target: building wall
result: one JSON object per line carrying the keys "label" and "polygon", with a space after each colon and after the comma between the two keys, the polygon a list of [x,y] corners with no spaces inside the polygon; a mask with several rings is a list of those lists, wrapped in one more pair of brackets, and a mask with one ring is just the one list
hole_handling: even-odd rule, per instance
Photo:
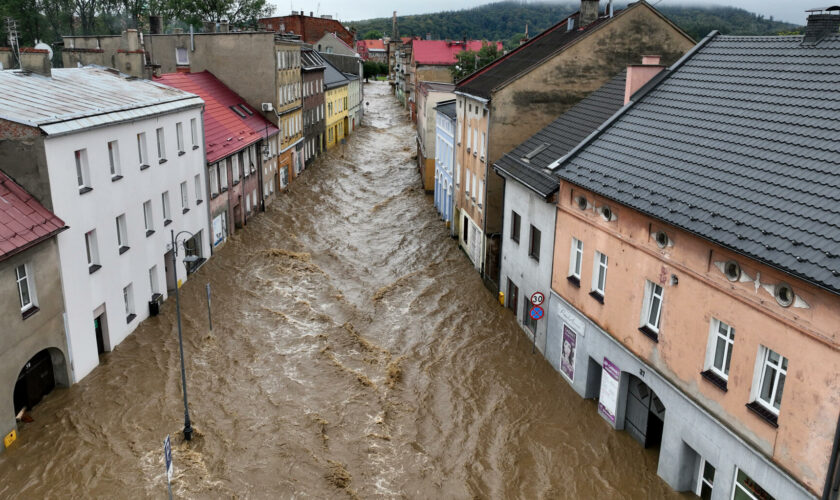
{"label": "building wall", "polygon": [[264,18],[259,20],[258,24],[262,27],[278,32],[287,32],[297,34],[301,36],[304,42],[311,44],[315,43],[326,33],[336,33],[347,45],[354,46],[355,41],[353,33],[345,29],[343,25],[337,20],[320,17],[300,15],[291,15],[271,18]]}
{"label": "building wall", "polygon": [[[544,354],[546,341],[547,321],[535,321],[536,335],[527,327],[526,317],[529,311],[523,307],[530,303],[529,299],[534,292],[541,292],[547,301],[550,292],[554,246],[554,234],[556,211],[556,204],[545,200],[514,179],[506,178],[504,206],[505,213],[503,230],[501,235],[502,249],[502,258],[499,287],[501,292],[505,293],[505,306],[513,310],[518,323],[532,340],[535,338],[536,345]],[[539,260],[530,256],[530,229],[532,225],[540,232]],[[512,239],[512,210],[520,216],[519,241]],[[508,279],[518,287],[517,303],[514,308],[508,293]],[[542,306],[547,309],[547,303]]]}
{"label": "building wall", "polygon": [[436,121],[437,113],[434,108],[439,102],[452,99],[456,96],[452,93],[423,88],[417,94],[417,140],[418,162],[424,189],[428,192],[432,192],[435,188],[435,169]]}
{"label": "building wall", "polygon": [[349,46],[339,38],[338,38],[332,33],[327,33],[315,42],[313,44],[313,48],[319,52],[327,54],[334,54],[348,56],[358,56],[352,47],[353,46]]}
{"label": "building wall", "polygon": [[[482,269],[484,265],[484,212],[486,203],[484,199],[487,167],[487,142],[486,133],[489,123],[489,114],[485,103],[467,96],[456,94],[456,109],[458,120],[456,127],[455,175],[456,189],[455,205],[459,216],[457,223],[462,225],[464,214],[480,229],[481,242],[463,244],[463,227],[459,233],[459,242],[468,255],[473,255],[476,251],[480,254],[472,260],[477,269]],[[470,186],[466,186],[469,171]],[[471,195],[465,194],[468,189]]]}
{"label": "building wall", "polygon": [[454,144],[454,139],[456,124],[455,120],[444,114],[436,111],[435,116],[436,128],[435,126],[436,137],[435,160],[436,165],[435,186],[435,205],[441,217],[446,222],[451,235],[455,235],[453,220],[454,205],[453,200],[455,186],[453,177],[455,149]]}
{"label": "building wall", "polygon": [[424,81],[448,83],[453,83],[454,81],[453,76],[448,65],[424,65],[413,63],[416,65],[413,67],[414,77],[414,82],[416,86]]}
{"label": "building wall", "polygon": [[[840,298],[745,257],[573,187],[564,184],[559,198],[552,280],[552,289],[650,367],[760,452],[816,493],[823,488],[840,401],[840,358],[836,355],[840,340]],[[761,381],[754,376],[760,364],[760,346],[765,346],[789,359],[777,428],[745,407],[754,400]],[[709,366],[710,331],[713,318],[736,328],[727,389],[723,391],[700,374]],[[640,332],[646,280],[662,285],[664,292],[660,330],[657,343]],[[596,249],[609,257],[604,302],[600,303],[589,296]],[[585,245],[580,288],[567,280],[573,236]],[[791,284],[798,299],[787,309],[777,304],[772,291],[781,281]],[[739,281],[730,281],[722,271],[725,261],[736,260],[743,271]],[[655,232],[664,230],[671,241],[663,250],[655,242]],[[594,210],[608,204],[616,219],[608,222]],[[593,208],[582,210],[574,205],[576,196],[584,196]]]}
{"label": "building wall", "polygon": [[0,158],[4,159],[2,167],[3,171],[21,185],[41,203],[47,209],[53,211],[51,192],[47,171],[47,163],[44,151],[44,139],[39,129],[0,119]]}
{"label": "building wall", "polygon": [[[44,140],[54,211],[71,228],[57,236],[75,381],[80,380],[98,364],[97,346],[93,328],[94,310],[104,305],[107,319],[106,350],[112,350],[148,316],[148,301],[154,292],[167,295],[166,268],[171,264],[164,262],[172,229],[177,233],[183,230],[202,235],[201,254],[205,258],[210,256],[207,209],[197,201],[195,176],[199,175],[199,184],[204,199],[205,153],[201,141],[194,150],[190,138],[190,119],[201,121],[201,109],[193,108],[158,116]],[[73,152],[83,147],[87,152],[92,191],[81,195],[77,186]],[[101,268],[90,274],[86,259],[85,232],[96,229],[97,251]],[[113,182],[109,170],[107,141],[118,140],[122,179]],[[128,251],[122,254],[118,252],[116,217],[125,213]],[[145,132],[149,167],[141,170],[137,153],[136,134]],[[122,288],[130,283],[133,288],[133,306],[136,317],[128,322]],[[159,126],[164,128],[166,163],[159,164],[156,149],[156,130]],[[147,236],[144,223],[143,202],[151,200],[155,233]],[[184,124],[185,153],[179,156],[175,137],[176,121]],[[171,224],[165,226],[162,211],[162,192],[169,192]],[[181,213],[180,182],[186,182],[188,196],[187,213]],[[180,280],[186,281],[183,248],[179,253],[178,273]],[[150,269],[156,265],[157,290],[151,290]]]}
{"label": "building wall", "polygon": [[325,97],[323,84],[324,70],[303,72],[304,91],[303,112],[304,117],[305,155],[305,161],[308,163],[322,152],[323,140],[323,135],[325,131],[324,107]]}
{"label": "building wall", "polygon": [[362,96],[360,79],[350,79],[350,83],[348,85],[348,130],[346,131],[347,135],[352,133],[361,125],[362,109],[361,96]]}
{"label": "building wall", "polygon": [[[260,159],[263,171],[263,188],[262,192],[265,206],[269,206],[276,198],[279,188],[278,163],[277,152],[279,148],[278,134],[274,134],[262,142],[262,151],[258,151],[258,156]],[[265,145],[268,145],[268,155],[265,154]]]}
{"label": "building wall", "polygon": [[345,84],[335,88],[327,90],[325,94],[326,117],[325,121],[326,129],[326,148],[330,149],[340,142],[345,135],[345,123],[347,116],[348,85]]}
{"label": "building wall", "polygon": [[[57,386],[68,386],[70,382],[70,366],[63,320],[64,304],[56,238],[51,238],[0,262],[0,315],[3,319],[3,333],[0,337],[0,435],[5,436],[16,427],[13,400],[13,391],[19,375],[27,362],[36,354],[45,349],[50,349]],[[22,318],[15,269],[22,264],[29,264],[33,277],[35,303],[39,310],[26,318]]]}

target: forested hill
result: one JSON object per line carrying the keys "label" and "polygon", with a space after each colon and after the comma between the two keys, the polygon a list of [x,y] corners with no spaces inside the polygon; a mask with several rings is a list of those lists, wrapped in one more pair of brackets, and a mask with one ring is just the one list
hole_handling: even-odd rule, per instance
{"label": "forested hill", "polygon": [[[459,39],[464,38],[506,41],[508,45],[516,45],[524,33],[526,24],[531,37],[579,9],[579,3],[527,3],[515,1],[503,1],[469,9],[408,16],[397,16],[400,36],[425,36],[430,33],[433,39]],[[656,8],[698,41],[715,28],[724,34],[739,35],[769,35],[796,29],[795,25],[778,21],[737,8],[714,6],[678,6],[660,5]],[[378,18],[346,23],[356,28],[360,36],[382,34],[391,35],[391,18]]]}

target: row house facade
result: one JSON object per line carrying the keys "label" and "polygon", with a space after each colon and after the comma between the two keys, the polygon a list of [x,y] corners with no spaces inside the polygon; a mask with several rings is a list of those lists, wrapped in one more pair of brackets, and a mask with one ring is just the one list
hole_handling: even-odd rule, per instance
{"label": "row house facade", "polygon": [[287,166],[277,173],[276,160],[278,129],[253,109],[238,95],[207,71],[197,73],[172,73],[156,78],[157,82],[197,95],[205,101],[205,108],[202,134],[204,138],[209,189],[210,225],[207,233],[213,236],[211,243],[214,248],[224,243],[234,230],[247,224],[248,220],[264,208],[264,199],[286,185],[290,173]]}
{"label": "row house facade", "polygon": [[342,142],[347,132],[348,104],[348,87],[350,82],[346,75],[340,71],[328,60],[324,60],[326,64],[324,75],[325,103],[325,126],[326,130],[325,149],[329,150]]}
{"label": "row house facade", "polygon": [[0,307],[4,319],[3,334],[0,338],[0,435],[5,440],[0,452],[14,442],[17,432],[17,416],[31,409],[56,386],[67,386],[71,383],[70,360],[63,319],[65,311],[57,241],[56,236],[67,228],[64,222],[47,209],[30,194],[0,170],[0,238]]}
{"label": "row house facade", "polygon": [[275,44],[277,63],[277,99],[274,109],[277,119],[277,126],[280,130],[279,135],[280,146],[279,157],[279,166],[281,170],[288,165],[290,169],[290,179],[301,173],[304,167],[303,138],[303,92],[301,70],[301,44],[298,40],[280,35],[276,35]]}
{"label": "row house facade", "polygon": [[46,208],[59,216],[69,228],[57,235],[58,260],[66,311],[65,325],[71,357],[70,381],[79,381],[99,363],[99,355],[113,349],[154,310],[148,303],[163,300],[176,285],[171,242],[173,233],[179,235],[178,265],[187,268],[178,281],[185,280],[210,254],[209,220],[204,147],[202,139],[203,101],[196,95],[99,67],[33,71],[0,71],[0,87],[6,91],[0,102],[0,157],[4,158],[3,170],[34,196]]}
{"label": "row house facade", "polygon": [[325,147],[325,136],[326,130],[324,108],[325,102],[324,75],[326,64],[316,51],[309,49],[303,49],[301,54],[302,60],[302,73],[304,92],[303,108],[304,130],[305,141],[304,146],[304,155],[305,165],[311,163],[313,159],[322,153]]}
{"label": "row house facade", "polygon": [[837,66],[824,63],[838,58],[840,15],[813,14],[803,36],[739,37],[712,33],[633,98],[598,131],[550,165],[559,180],[553,265],[545,355],[580,396],[598,399],[598,413],[612,428],[625,430],[644,447],[660,448],[657,472],[673,488],[713,499],[760,499],[837,498],[840,407],[840,267],[837,189],[840,151],[830,138],[840,133]]}
{"label": "row house facade", "polygon": [[312,11],[308,16],[302,11],[292,11],[291,15],[259,19],[257,23],[260,28],[279,33],[295,34],[305,43],[315,45],[327,33],[332,33],[344,43],[349,46],[355,46],[355,33],[345,28],[340,22],[329,15],[314,16]]}
{"label": "row house facade", "polygon": [[386,45],[386,40],[380,39],[375,40],[358,40],[356,43],[356,51],[364,61],[372,61],[382,63],[386,63],[388,59]]}
{"label": "row house facade", "polygon": [[352,134],[361,125],[364,109],[362,101],[362,81],[359,75],[349,73],[345,73],[345,77],[348,79],[347,94],[348,99],[347,106],[347,135]]}
{"label": "row house facade", "polygon": [[416,128],[416,142],[418,167],[423,188],[427,192],[431,192],[435,189],[436,177],[435,169],[436,165],[436,133],[438,125],[436,107],[438,103],[454,99],[454,84],[448,83],[422,82],[418,85],[416,93],[417,105]]}
{"label": "row house facade", "polygon": [[500,252],[503,218],[502,209],[504,180],[490,168],[501,156],[521,143],[645,54],[660,54],[666,65],[674,62],[695,44],[690,37],[643,0],[616,12],[610,7],[602,11],[598,0],[580,0],[580,10],[495,61],[458,82],[455,91],[457,97],[458,127],[456,138],[456,211],[460,245],[468,254],[490,289],[499,289]]}
{"label": "row house facade", "polygon": [[453,173],[454,169],[454,143],[456,124],[456,106],[454,98],[447,101],[439,102],[435,109],[435,175],[434,194],[435,206],[442,219],[446,224],[451,236],[455,236],[452,220],[454,207],[453,199],[454,185]]}

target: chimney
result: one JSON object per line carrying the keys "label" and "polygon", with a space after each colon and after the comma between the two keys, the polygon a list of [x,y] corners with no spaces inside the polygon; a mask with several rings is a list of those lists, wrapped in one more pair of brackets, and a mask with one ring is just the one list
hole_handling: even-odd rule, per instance
{"label": "chimney", "polygon": [[427,33],[426,38],[424,39],[429,40],[433,39],[431,37],[431,33]]}
{"label": "chimney", "polygon": [[49,51],[45,50],[25,47],[20,49],[20,66],[21,70],[27,71],[50,77],[51,75],[51,65],[49,57]]}
{"label": "chimney", "polygon": [[661,57],[658,55],[642,55],[642,65],[631,65],[627,67],[624,102],[625,106],[630,100],[633,94],[641,88],[664,69],[664,66],[660,64]]}
{"label": "chimney", "polygon": [[578,23],[580,27],[584,27],[598,19],[599,13],[599,0],[581,0],[579,12],[579,21]]}
{"label": "chimney", "polygon": [[127,29],[124,34],[126,41],[126,48],[128,52],[137,52],[140,48],[140,44],[139,33],[137,29]]}
{"label": "chimney", "polygon": [[[838,33],[838,29],[840,29],[840,7],[831,7],[824,9],[813,9],[806,12],[812,13],[808,16],[802,45],[815,45],[827,36]],[[835,11],[835,14],[830,13]]]}
{"label": "chimney", "polygon": [[216,30],[216,23],[213,21],[206,21],[203,23],[204,29],[204,33],[214,33]]}
{"label": "chimney", "polygon": [[224,33],[228,33],[229,31],[229,21],[227,20],[220,20],[219,32]]}
{"label": "chimney", "polygon": [[149,15],[149,33],[153,35],[162,34],[162,17],[157,15]]}
{"label": "chimney", "polygon": [[313,14],[314,14],[313,11],[310,11],[309,17],[314,17]]}

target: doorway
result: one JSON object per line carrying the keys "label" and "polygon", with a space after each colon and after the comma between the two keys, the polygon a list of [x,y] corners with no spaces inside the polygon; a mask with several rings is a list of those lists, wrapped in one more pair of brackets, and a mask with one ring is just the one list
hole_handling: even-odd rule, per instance
{"label": "doorway", "polygon": [[631,374],[628,386],[628,393],[625,416],[625,429],[645,448],[659,448],[661,442],[664,425],[665,411],[665,406],[653,391],[642,381]]}
{"label": "doorway", "polygon": [[101,355],[107,352],[107,322],[106,315],[103,313],[94,318],[94,328],[96,339],[98,355]]}
{"label": "doorway", "polygon": [[40,402],[42,398],[55,388],[55,378],[51,354],[48,349],[44,349],[31,358],[24,366],[19,375],[13,393],[15,415],[25,408],[30,409]]}
{"label": "doorway", "polygon": [[516,316],[517,309],[518,295],[518,287],[508,277],[508,308],[512,310]]}
{"label": "doorway", "polygon": [[166,277],[167,291],[169,295],[174,291],[176,286],[175,279],[175,271],[173,267],[173,254],[172,249],[164,254],[164,260]]}

